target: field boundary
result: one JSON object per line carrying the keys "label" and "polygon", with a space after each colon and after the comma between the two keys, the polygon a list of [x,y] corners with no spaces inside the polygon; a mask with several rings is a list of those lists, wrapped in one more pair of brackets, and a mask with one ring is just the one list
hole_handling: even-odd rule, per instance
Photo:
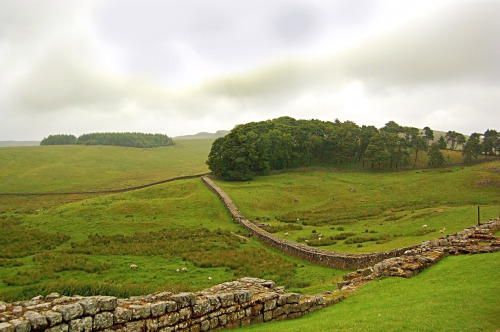
{"label": "field boundary", "polygon": [[132,191],[170,182],[189,179],[199,178],[207,175],[211,173],[202,173],[204,174],[191,175],[176,177],[145,184],[144,185],[128,187],[124,188],[116,189],[98,190],[94,191],[86,191],[64,192],[46,192],[22,193],[0,193],[0,196],[34,196],[67,195],[76,195],[99,194],[103,194],[120,193]]}
{"label": "field boundary", "polygon": [[311,262],[319,265],[347,270],[365,268],[373,265],[386,259],[396,257],[403,255],[405,251],[415,249],[418,245],[388,251],[364,254],[355,254],[336,252],[315,248],[285,239],[280,238],[262,229],[253,222],[242,215],[230,197],[207,176],[202,176],[201,179],[208,187],[218,195],[225,205],[234,221],[238,223],[264,243],[282,252]]}

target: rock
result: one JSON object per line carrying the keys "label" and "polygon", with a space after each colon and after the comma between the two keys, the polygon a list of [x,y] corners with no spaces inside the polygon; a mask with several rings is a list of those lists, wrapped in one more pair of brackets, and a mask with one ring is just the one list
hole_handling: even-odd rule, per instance
{"label": "rock", "polygon": [[15,332],[15,326],[9,323],[0,323],[0,332]]}
{"label": "rock", "polygon": [[61,323],[63,318],[62,319],[62,314],[59,312],[57,312],[50,310],[46,312],[45,311],[44,315],[47,319],[48,322],[50,327],[57,325]]}
{"label": "rock", "polygon": [[93,321],[93,328],[94,330],[98,330],[106,328],[113,326],[113,321],[114,315],[110,312],[103,312],[95,315]]}
{"label": "rock", "polygon": [[82,307],[84,312],[82,313],[85,315],[94,315],[99,312],[99,307],[98,303],[95,299],[91,298],[89,298],[79,301],[79,303]]}
{"label": "rock", "polygon": [[92,317],[83,317],[85,318],[71,320],[69,323],[69,331],[72,332],[90,332],[92,331],[93,323]]}
{"label": "rock", "polygon": [[10,323],[15,326],[15,331],[18,332],[29,332],[31,329],[31,325],[29,321],[25,320],[17,319],[13,319],[15,320],[11,320]]}
{"label": "rock", "polygon": [[[62,315],[63,320],[67,322],[74,319],[82,316],[84,312],[83,307],[78,303],[73,303],[75,304],[61,305],[54,306],[52,310],[61,313]],[[70,324],[70,328],[71,330],[71,326]]]}
{"label": "rock", "polygon": [[28,311],[23,315],[25,319],[29,321],[32,329],[35,330],[39,330],[44,329],[48,327],[48,321],[46,317],[37,312],[32,311]]}
{"label": "rock", "polygon": [[55,293],[51,293],[45,297],[45,301],[49,302],[54,300],[60,297],[60,295],[61,294],[53,292]]}
{"label": "rock", "polygon": [[114,323],[125,323],[131,320],[132,316],[132,311],[122,307],[116,307],[114,311]]}

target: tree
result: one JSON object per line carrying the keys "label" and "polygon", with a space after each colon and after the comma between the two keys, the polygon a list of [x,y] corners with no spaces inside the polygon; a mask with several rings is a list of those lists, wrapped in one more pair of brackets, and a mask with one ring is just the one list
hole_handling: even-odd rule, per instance
{"label": "tree", "polygon": [[465,136],[463,134],[459,133],[457,133],[456,136],[456,142],[458,147],[458,144],[462,145],[462,151],[464,147],[466,142],[467,141]]}
{"label": "tree", "polygon": [[439,148],[441,149],[445,149],[447,148],[447,144],[444,136],[440,136],[440,138],[439,138],[437,143],[439,144]]}
{"label": "tree", "polygon": [[427,145],[424,139],[420,136],[416,136],[413,141],[413,148],[415,151],[415,157],[414,162],[416,165],[418,156],[419,151],[424,150],[424,152],[427,148]]}
{"label": "tree", "polygon": [[439,167],[443,165],[444,163],[444,157],[440,149],[439,143],[433,143],[431,145],[428,153],[429,157],[429,165],[433,166],[434,167]]}
{"label": "tree", "polygon": [[77,138],[73,135],[60,134],[56,135],[50,135],[42,140],[39,145],[66,145],[75,144],[77,140]]}
{"label": "tree", "polygon": [[494,149],[498,146],[499,134],[496,130],[487,129],[483,135],[483,149],[485,157],[486,158],[489,154],[490,156],[495,154]]}
{"label": "tree", "polygon": [[472,133],[466,143],[462,152],[462,154],[464,157],[464,162],[467,163],[471,163],[474,158],[476,161],[478,157],[481,153],[481,148],[480,136],[482,136],[478,133]]}
{"label": "tree", "polygon": [[424,132],[424,138],[427,142],[428,146],[430,142],[434,140],[434,133],[432,129],[429,127],[427,126],[423,128]]}
{"label": "tree", "polygon": [[455,150],[455,146],[457,141],[457,132],[453,131],[448,131],[445,136],[446,141],[450,143],[450,148],[451,150]]}

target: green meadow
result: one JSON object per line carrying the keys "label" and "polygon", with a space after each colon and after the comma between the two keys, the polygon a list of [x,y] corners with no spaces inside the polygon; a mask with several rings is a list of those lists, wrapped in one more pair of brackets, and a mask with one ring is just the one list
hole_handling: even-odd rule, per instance
{"label": "green meadow", "polygon": [[243,328],[239,331],[264,331],[271,332],[284,331],[295,332],[308,331],[312,332],[333,331],[469,331],[497,331],[500,326],[500,308],[499,304],[500,286],[498,282],[500,275],[500,253],[479,255],[448,257],[436,265],[429,268],[411,279],[389,278],[368,283],[339,304],[311,313],[295,320],[267,323]]}
{"label": "green meadow", "polygon": [[216,181],[230,196],[245,217],[270,225],[267,230],[280,237],[329,250],[347,252],[375,252],[408,246],[459,231],[477,223],[477,206],[480,206],[480,221],[498,217],[500,206],[500,161],[467,167],[450,167],[438,169],[425,169],[394,172],[342,172],[314,171],[294,172],[258,177],[251,181],[243,183]]}
{"label": "green meadow", "polygon": [[[195,291],[245,276],[271,279],[290,290],[304,294],[312,294],[335,290],[337,282],[347,271],[321,267],[286,255],[263,245],[232,221],[220,200],[197,178],[171,182],[128,192],[111,194],[75,194],[80,191],[109,190],[141,185],[181,176],[208,172],[205,162],[213,139],[201,140],[178,140],[175,146],[150,149],[97,146],[62,146],[12,147],[0,149],[0,193],[41,192],[47,193],[76,192],[71,195],[0,196],[0,301],[26,299],[51,292],[85,295],[99,294],[125,297],[165,290]],[[298,171],[259,177],[249,182],[217,182],[232,198],[245,216],[269,225],[268,230],[279,236],[329,250],[352,252],[380,251],[415,244],[441,236],[440,229],[446,228],[445,234],[456,232],[477,222],[477,206],[481,206],[481,220],[498,217],[500,205],[500,161],[471,166],[387,172]],[[261,330],[305,329],[309,331],[342,330],[494,330],[498,325],[498,254],[448,258],[416,277],[408,280],[390,278],[368,284],[340,304],[293,321],[254,327]],[[130,269],[130,264],[136,264],[138,269]],[[425,325],[418,324],[425,317]]]}

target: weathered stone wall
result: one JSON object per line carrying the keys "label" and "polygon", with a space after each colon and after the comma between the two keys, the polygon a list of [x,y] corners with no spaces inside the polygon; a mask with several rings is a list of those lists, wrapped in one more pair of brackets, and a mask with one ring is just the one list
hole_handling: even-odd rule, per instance
{"label": "weathered stone wall", "polygon": [[460,232],[453,234],[434,240],[424,242],[412,249],[405,251],[402,256],[387,259],[367,268],[358,270],[343,276],[343,281],[338,283],[339,289],[348,290],[354,290],[365,283],[374,279],[389,276],[393,276],[409,278],[419,273],[424,269],[435,264],[445,257],[451,255],[490,253],[500,251],[500,239],[492,235],[500,229],[500,219],[492,219],[485,223],[477,226],[472,226]]}
{"label": "weathered stone wall", "polygon": [[178,293],[162,292],[140,297],[125,299],[107,296],[81,297],[68,297],[51,294],[45,297],[39,296],[27,301],[8,303],[0,302],[0,332],[15,332],[46,331],[55,332],[66,331],[70,332],[89,331],[163,331],[208,331],[299,317],[307,313],[334,303],[340,300],[327,299],[321,295],[304,297],[295,293],[287,293],[283,287],[275,287],[274,282],[255,278],[243,278],[236,281],[221,284],[197,293]]}
{"label": "weathered stone wall", "polygon": [[262,229],[249,220],[245,219],[229,196],[208,177],[203,175],[202,179],[206,185],[218,195],[225,205],[234,220],[241,225],[260,240],[266,244],[276,249],[288,254],[320,265],[348,270],[363,268],[373,265],[388,258],[400,256],[406,251],[416,248],[416,246],[409,247],[383,252],[364,254],[354,254],[333,252],[312,247],[284,239],[278,237]]}

